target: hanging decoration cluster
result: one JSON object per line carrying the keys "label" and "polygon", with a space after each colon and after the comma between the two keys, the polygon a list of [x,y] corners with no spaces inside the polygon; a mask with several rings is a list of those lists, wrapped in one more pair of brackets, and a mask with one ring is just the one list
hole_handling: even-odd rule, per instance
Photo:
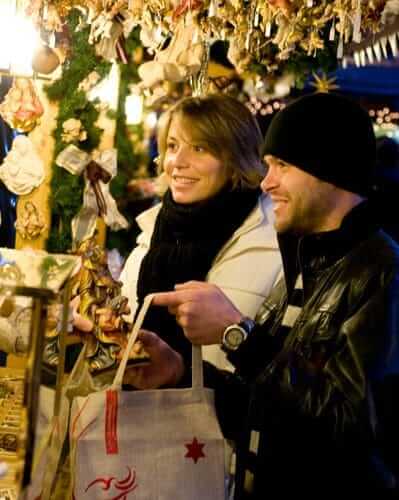
{"label": "hanging decoration cluster", "polygon": [[[266,73],[281,72],[287,67],[291,70],[310,72],[320,66],[320,61],[330,56],[332,47],[334,59],[343,57],[344,45],[353,41],[360,42],[364,34],[375,33],[381,29],[385,5],[396,0],[295,0],[93,0],[89,1],[65,0],[34,0],[35,8],[48,4],[61,16],[70,8],[77,5],[85,12],[91,25],[90,40],[95,46],[97,53],[107,58],[112,52],[124,59],[123,40],[134,26],[141,26],[141,41],[149,50],[156,54],[164,48],[166,40],[172,38],[173,54],[168,54],[168,61],[175,64],[175,75],[166,75],[167,79],[179,78],[182,72],[189,76],[189,66],[199,66],[200,50],[198,44],[208,46],[216,40],[224,40],[229,43],[228,58],[239,74],[250,72]],[[187,24],[192,37],[188,45],[183,40],[188,31]]]}

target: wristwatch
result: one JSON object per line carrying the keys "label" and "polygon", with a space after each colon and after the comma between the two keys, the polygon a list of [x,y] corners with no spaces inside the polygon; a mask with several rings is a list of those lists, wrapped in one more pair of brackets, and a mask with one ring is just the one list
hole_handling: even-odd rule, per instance
{"label": "wristwatch", "polygon": [[225,352],[229,352],[236,351],[241,344],[247,337],[254,327],[255,323],[251,318],[245,317],[238,323],[230,325],[224,330],[222,338],[222,348]]}

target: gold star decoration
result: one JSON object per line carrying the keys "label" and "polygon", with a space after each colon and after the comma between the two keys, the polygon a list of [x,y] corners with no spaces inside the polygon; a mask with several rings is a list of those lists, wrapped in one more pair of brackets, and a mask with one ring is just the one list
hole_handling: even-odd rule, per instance
{"label": "gold star decoration", "polygon": [[310,82],[310,85],[315,88],[315,93],[327,93],[331,91],[335,90],[339,88],[339,86],[335,84],[336,77],[327,78],[329,77],[324,73],[320,75],[316,74],[317,73],[312,73],[314,80],[313,82]]}

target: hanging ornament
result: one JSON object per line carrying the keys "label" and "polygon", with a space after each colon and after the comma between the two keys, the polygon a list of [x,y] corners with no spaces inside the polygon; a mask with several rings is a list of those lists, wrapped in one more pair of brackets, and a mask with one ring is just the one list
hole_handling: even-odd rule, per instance
{"label": "hanging ornament", "polygon": [[335,17],[332,22],[331,27],[329,33],[329,41],[334,41],[335,39]]}
{"label": "hanging ornament", "polygon": [[115,149],[108,149],[101,152],[93,152],[93,156],[73,145],[70,145],[56,156],[56,164],[65,169],[73,175],[81,175],[83,172],[85,179],[85,187],[83,201],[83,205],[79,212],[72,221],[72,232],[74,242],[82,241],[94,234],[97,218],[98,216],[102,217],[105,223],[114,231],[125,229],[129,226],[128,222],[118,209],[116,203],[109,190],[109,184],[112,178],[116,177],[117,169],[117,155]]}
{"label": "hanging ornament", "polygon": [[208,16],[209,18],[218,16],[217,15],[218,6],[216,0],[211,0],[209,4],[208,11]]}
{"label": "hanging ornament", "polygon": [[386,60],[388,57],[387,44],[388,40],[386,36],[383,37],[379,39],[383,56]]}
{"label": "hanging ornament", "polygon": [[39,211],[35,205],[30,201],[26,201],[24,205],[24,210],[15,223],[15,227],[18,233],[22,239],[35,239],[39,237],[47,228],[43,215]]}
{"label": "hanging ornament", "polygon": [[377,62],[381,62],[382,58],[382,56],[380,44],[378,40],[377,40],[373,46],[373,48],[377,61]]}
{"label": "hanging ornament", "polygon": [[33,56],[32,63],[32,68],[35,72],[45,74],[50,74],[59,66],[60,62],[59,57],[53,49],[46,45],[42,45],[39,49],[37,49]]}
{"label": "hanging ornament", "polygon": [[292,0],[267,0],[268,2],[271,6],[279,8],[286,16],[289,16],[293,11],[293,5],[291,1]]}
{"label": "hanging ornament", "polygon": [[18,135],[14,140],[11,148],[0,167],[0,179],[6,186],[8,190],[18,195],[24,195],[29,193],[42,184],[45,178],[44,166],[42,161],[35,149],[34,145],[30,139],[24,135]]}
{"label": "hanging ornament", "polygon": [[37,124],[44,111],[43,107],[37,95],[32,80],[25,78],[15,78],[11,87],[0,106],[0,115],[11,127],[20,132],[30,132]]}
{"label": "hanging ornament", "polygon": [[87,138],[87,133],[82,124],[80,120],[73,118],[66,120],[62,125],[63,131],[61,135],[61,138],[64,143],[79,142],[85,141]]}
{"label": "hanging ornament", "polygon": [[158,51],[153,61],[146,62],[139,66],[138,73],[143,82],[143,86],[147,88],[154,88],[160,83],[164,81],[169,81],[178,82],[186,80],[200,71],[204,55],[203,33],[200,27],[194,19],[192,15],[190,14],[185,17],[180,17],[169,45],[165,49]]}
{"label": "hanging ornament", "polygon": [[319,76],[318,74],[314,73],[313,74],[314,81],[310,83],[311,86],[315,88],[315,92],[318,93],[327,93],[331,91],[335,90],[339,88],[339,86],[335,84],[336,78],[334,77],[328,78],[328,74],[327,76],[324,72]]}
{"label": "hanging ornament", "polygon": [[352,37],[354,42],[359,43],[360,43],[361,39],[361,19],[362,15],[361,8],[361,0],[357,0],[355,15],[353,23],[353,33]]}

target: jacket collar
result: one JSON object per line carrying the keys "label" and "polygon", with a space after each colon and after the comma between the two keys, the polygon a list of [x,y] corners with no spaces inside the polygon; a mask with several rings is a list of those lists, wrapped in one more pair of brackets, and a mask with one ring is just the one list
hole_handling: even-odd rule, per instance
{"label": "jacket collar", "polygon": [[336,230],[308,235],[302,238],[299,244],[299,255],[305,262],[320,257],[325,257],[326,264],[330,265],[341,258],[349,252],[362,241],[368,238],[370,234],[376,231],[378,227],[373,213],[367,201],[365,201],[353,208],[343,219],[340,227]]}
{"label": "jacket collar", "polygon": [[378,229],[374,212],[371,208],[369,202],[365,201],[353,208],[343,219],[340,227],[336,230],[312,234],[300,237],[287,234],[283,234],[279,235],[279,242],[283,260],[285,274],[288,284],[295,279],[300,269],[304,272],[309,271],[316,271],[324,269],[332,265],[346,255],[362,241],[366,240],[370,235]]}
{"label": "jacket collar", "polygon": [[162,206],[162,203],[157,203],[157,204],[144,211],[136,217],[136,221],[140,229],[143,233],[147,234],[151,237],[155,224],[156,219],[160,210]]}

